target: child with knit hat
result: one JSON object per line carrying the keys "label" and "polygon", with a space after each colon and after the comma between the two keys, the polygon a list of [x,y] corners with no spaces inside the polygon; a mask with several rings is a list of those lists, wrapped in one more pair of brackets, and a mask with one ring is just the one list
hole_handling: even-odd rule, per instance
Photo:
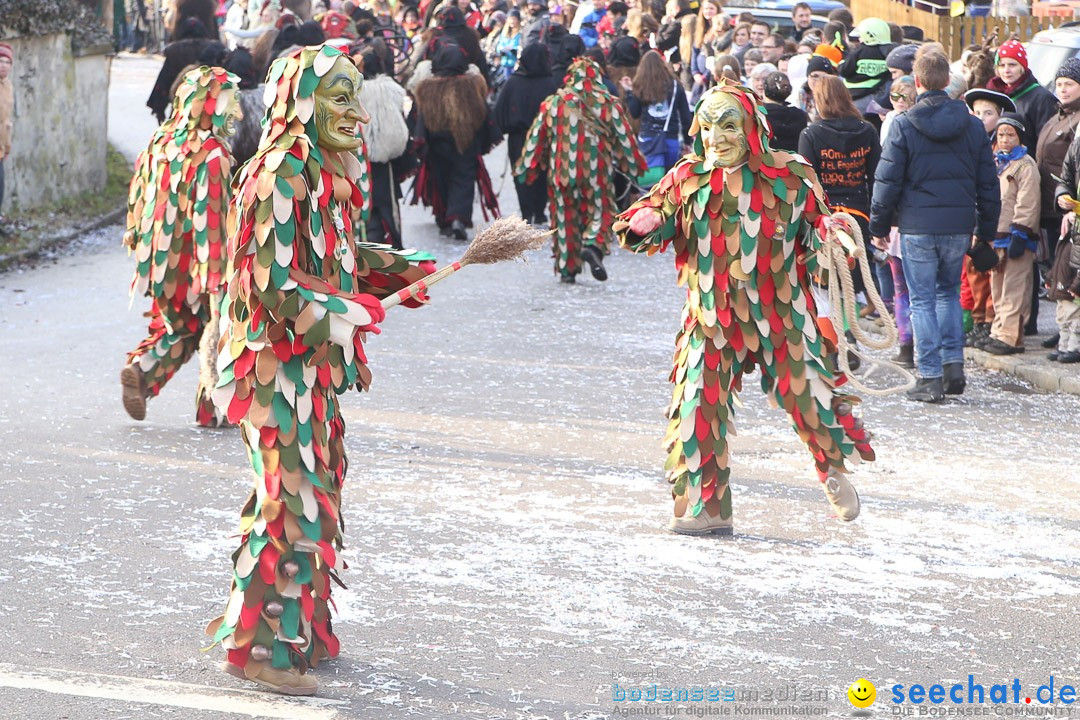
{"label": "child with knit hat", "polygon": [[1022,142],[1027,132],[1020,115],[1006,112],[998,122],[995,148],[995,157],[1000,185],[1001,209],[993,245],[1000,261],[991,271],[991,291],[995,317],[988,338],[977,342],[976,346],[992,354],[1005,355],[1023,352],[1024,325],[1031,311],[1034,255],[1037,245],[1040,210],[1040,181],[1038,167]]}

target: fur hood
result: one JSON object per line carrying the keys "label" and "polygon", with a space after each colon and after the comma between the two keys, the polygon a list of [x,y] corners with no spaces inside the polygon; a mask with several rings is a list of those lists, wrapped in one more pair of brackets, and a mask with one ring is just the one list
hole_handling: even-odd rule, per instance
{"label": "fur hood", "polygon": [[381,75],[364,81],[359,96],[361,103],[371,117],[370,123],[361,126],[367,149],[369,160],[374,163],[386,163],[404,154],[409,143],[409,132],[404,115],[406,92],[390,75]]}
{"label": "fur hood", "polygon": [[426,130],[432,133],[450,133],[459,152],[463,152],[469,146],[477,132],[483,127],[487,119],[486,84],[482,76],[469,74],[445,77],[430,77],[420,82],[415,89],[416,106]]}

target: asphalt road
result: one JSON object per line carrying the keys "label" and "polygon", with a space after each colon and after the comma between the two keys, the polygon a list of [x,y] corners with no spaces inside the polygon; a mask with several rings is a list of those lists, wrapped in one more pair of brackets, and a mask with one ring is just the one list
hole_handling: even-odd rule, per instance
{"label": "asphalt road", "polygon": [[[661,469],[668,366],[681,303],[671,256],[648,258],[618,252],[609,260],[610,282],[560,286],[543,251],[524,264],[469,269],[435,289],[431,307],[394,311],[368,349],[375,381],[370,393],[343,396],[351,470],[345,491],[347,590],[335,592],[342,657],[319,667],[320,697],[296,701],[249,690],[219,671],[220,649],[204,652],[203,626],[224,608],[238,512],[251,483],[237,431],[201,431],[192,424],[197,367],[188,365],[150,406],[146,422],[133,422],[122,410],[118,377],[126,352],[143,337],[145,299],[128,300],[131,267],[114,226],[83,239],[50,260],[0,275],[0,594],[0,718],[99,718],[551,718],[589,720],[647,712],[691,716],[789,705],[782,692],[829,715],[851,714],[844,689],[860,676],[878,685],[877,716],[890,714],[891,686],[963,682],[1023,684],[1018,712],[1041,683],[1080,684],[1077,613],[1080,590],[1080,404],[1074,396],[1040,394],[1002,375],[969,367],[969,392],[937,408],[872,397],[862,407],[880,459],[853,474],[863,500],[863,516],[846,525],[831,517],[803,446],[748,378],[734,442],[734,540],[684,538],[664,532],[671,505]],[[120,57],[114,65],[110,138],[131,157],[154,129],[144,101],[157,69],[152,59]],[[730,689],[744,701],[666,704],[618,701],[619,693],[652,687]],[[404,212],[406,240],[447,260],[458,258],[464,246],[438,237],[427,213],[410,207]],[[488,165],[498,188],[505,157],[500,149]],[[517,207],[509,178],[500,192],[505,211]]]}

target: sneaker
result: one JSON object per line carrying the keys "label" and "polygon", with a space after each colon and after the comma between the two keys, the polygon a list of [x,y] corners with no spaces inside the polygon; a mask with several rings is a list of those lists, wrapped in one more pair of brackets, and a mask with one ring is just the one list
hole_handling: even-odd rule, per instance
{"label": "sneaker", "polygon": [[146,401],[147,397],[144,374],[141,369],[134,365],[129,365],[122,370],[120,378],[122,389],[122,399],[124,407],[130,417],[139,421],[144,420],[146,415]]}
{"label": "sneaker", "polygon": [[912,369],[915,367],[914,356],[914,350],[913,343],[906,343],[899,346],[897,354],[891,358],[891,362],[903,368]]}
{"label": "sneaker", "polygon": [[850,521],[856,518],[860,511],[860,501],[857,491],[843,473],[831,469],[829,475],[822,484],[826,497],[830,504],[841,520]]}
{"label": "sneaker", "polygon": [[962,362],[956,363],[947,363],[943,365],[943,392],[947,395],[962,395],[966,386],[966,378],[964,372],[964,366]]}
{"label": "sneaker", "polygon": [[439,226],[439,237],[450,237],[452,233],[452,229],[450,225]]}
{"label": "sneaker", "polygon": [[301,674],[296,668],[282,669],[274,668],[269,665],[263,665],[256,675],[248,677],[244,668],[225,661],[222,665],[222,670],[226,673],[242,680],[249,680],[273,692],[288,695],[298,695],[305,696],[314,695],[318,688],[318,682],[312,674]]}
{"label": "sneaker", "polygon": [[1055,350],[1047,354],[1046,359],[1049,361],[1054,362],[1058,361],[1063,353],[1059,352]]}
{"label": "sneaker", "polygon": [[451,237],[456,240],[461,241],[467,240],[467,231],[464,223],[459,220],[455,220],[451,226]]}
{"label": "sneaker", "polygon": [[987,352],[996,355],[1007,355],[1023,353],[1026,349],[1022,346],[1013,346],[1003,342],[996,338],[990,337],[979,347]]}
{"label": "sneaker", "polygon": [[943,378],[938,377],[936,378],[918,378],[915,387],[907,392],[908,399],[915,401],[929,403],[941,403],[944,399],[944,393]]}
{"label": "sneaker", "polygon": [[603,255],[601,250],[595,246],[590,245],[584,247],[582,251],[582,257],[589,266],[592,276],[599,281],[605,281],[608,276],[607,272],[603,265]]}
{"label": "sneaker", "polygon": [[1060,339],[1060,333],[1056,333],[1048,338],[1042,341],[1041,345],[1044,348],[1050,349],[1055,348],[1059,345]]}
{"label": "sneaker", "polygon": [[1080,351],[1068,351],[1060,354],[1057,361],[1063,364],[1071,364],[1080,363]]}
{"label": "sneaker", "polygon": [[567,274],[562,274],[564,275],[560,275],[560,282],[566,284],[576,284],[576,276]]}
{"label": "sneaker", "polygon": [[703,510],[698,516],[694,517],[688,514],[681,517],[672,517],[668,526],[669,530],[677,534],[695,536],[701,536],[711,534],[723,536],[731,536],[733,532],[732,518],[722,519],[718,516],[710,516]]}

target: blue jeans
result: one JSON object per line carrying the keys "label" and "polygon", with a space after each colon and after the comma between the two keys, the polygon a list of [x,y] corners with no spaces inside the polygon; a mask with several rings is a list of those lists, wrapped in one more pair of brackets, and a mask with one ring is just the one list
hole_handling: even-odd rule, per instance
{"label": "blue jeans", "polygon": [[963,363],[964,341],[959,293],[964,256],[971,243],[971,234],[955,235],[925,235],[901,234],[902,264],[910,295],[911,316],[919,374],[923,378],[943,377],[943,364]]}

